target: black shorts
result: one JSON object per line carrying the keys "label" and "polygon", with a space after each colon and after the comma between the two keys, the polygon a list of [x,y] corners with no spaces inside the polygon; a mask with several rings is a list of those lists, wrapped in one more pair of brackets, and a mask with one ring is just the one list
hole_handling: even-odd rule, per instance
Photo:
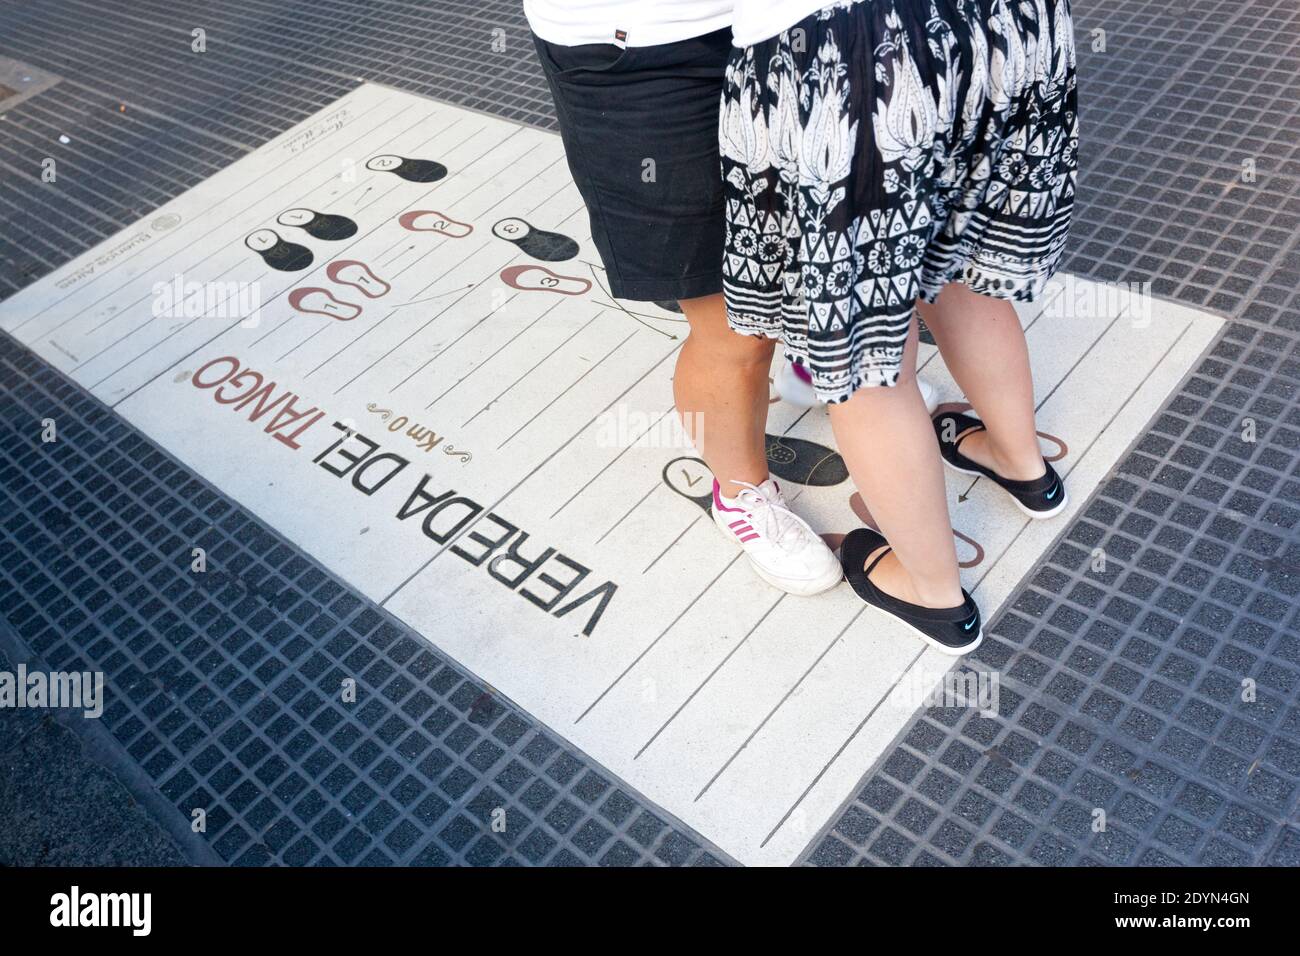
{"label": "black shorts", "polygon": [[588,208],[593,239],[606,269],[611,293],[620,298],[643,301],[693,298],[721,292],[725,223],[718,143],[719,107],[730,43],[730,29],[668,44],[623,49],[613,44],[562,46],[533,38],[552,92],[570,170]]}

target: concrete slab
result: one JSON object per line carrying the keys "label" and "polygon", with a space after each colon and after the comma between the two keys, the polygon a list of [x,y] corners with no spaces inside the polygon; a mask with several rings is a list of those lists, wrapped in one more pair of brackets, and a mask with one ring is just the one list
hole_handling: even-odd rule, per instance
{"label": "concrete slab", "polygon": [[[859,605],[846,585],[815,599],[788,598],[764,585],[712,527],[706,511],[710,476],[691,450],[674,441],[670,374],[685,329],[678,314],[608,298],[557,136],[375,85],[364,85],[102,245],[0,304],[0,325],[88,388],[152,437],[484,680],[743,863],[793,862],[951,663]],[[1214,315],[1062,276],[1050,297],[1020,310],[1032,344],[1044,447],[1068,479],[1073,503],[1059,521],[1032,526],[985,482],[951,481],[949,489],[966,582],[991,618],[1217,333]],[[843,534],[858,524],[850,483],[837,473],[826,415],[775,404],[769,422],[772,468],[818,531]],[[962,398],[930,348],[922,373],[948,402]],[[812,462],[827,483],[809,483]]]}

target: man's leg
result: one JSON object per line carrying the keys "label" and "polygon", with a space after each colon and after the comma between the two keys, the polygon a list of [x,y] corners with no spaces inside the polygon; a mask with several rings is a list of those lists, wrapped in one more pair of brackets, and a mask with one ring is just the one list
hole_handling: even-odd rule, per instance
{"label": "man's leg", "polygon": [[728,327],[722,294],[680,301],[691,330],[680,352],[673,381],[676,407],[699,452],[720,484],[721,494],[732,498],[742,490],[736,481],[758,485],[768,477],[764,435],[769,401],[768,377],[774,346],[773,340],[738,334]]}

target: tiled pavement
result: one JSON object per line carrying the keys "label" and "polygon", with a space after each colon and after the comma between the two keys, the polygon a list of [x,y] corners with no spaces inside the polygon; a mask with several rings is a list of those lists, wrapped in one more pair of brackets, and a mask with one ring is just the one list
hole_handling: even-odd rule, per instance
{"label": "tiled pavement", "polygon": [[[67,725],[81,718],[77,716],[60,719],[34,710],[13,712],[0,721],[0,821],[0,863],[7,866],[80,865],[184,865],[188,860],[175,841],[146,810],[138,805],[130,791],[88,751],[88,742]],[[13,671],[14,665],[0,646],[0,671]],[[216,856],[192,845],[193,859],[205,861]],[[0,643],[8,643],[12,635],[0,635]]]}
{"label": "tiled pavement", "polygon": [[[806,855],[811,863],[1299,863],[1300,534],[1300,14],[1290,2],[1087,0],[1074,4],[1081,60],[1085,166],[1069,270],[1097,279],[1152,282],[1155,292],[1228,315],[1225,333],[999,617],[973,665],[1001,671],[1001,713],[995,720],[943,709],[920,713]],[[0,339],[0,541],[0,608],[25,652],[56,668],[93,662],[118,692],[102,723],[118,746],[58,758],[89,774],[101,758],[143,800],[156,788],[179,813],[153,824],[139,814],[140,845],[234,862],[709,863],[721,857],[348,589],[16,343]],[[98,3],[44,0],[0,8],[0,53],[61,75],[64,81],[6,112],[0,101],[0,297],[24,286],[367,79],[545,126],[553,123],[515,2],[371,2]],[[363,707],[344,712],[324,697],[342,669],[361,674]],[[196,582],[186,570],[196,540],[221,570]],[[32,728],[1,712],[0,739],[38,745]],[[203,845],[185,839],[194,806],[210,808]],[[58,188],[40,181],[43,158],[57,160]],[[40,420],[56,419],[61,440],[42,444]],[[0,862],[33,859],[0,843]],[[498,807],[509,819],[504,836],[490,826]],[[1242,703],[1242,681],[1253,680],[1254,701]],[[191,50],[201,28],[207,52]]]}

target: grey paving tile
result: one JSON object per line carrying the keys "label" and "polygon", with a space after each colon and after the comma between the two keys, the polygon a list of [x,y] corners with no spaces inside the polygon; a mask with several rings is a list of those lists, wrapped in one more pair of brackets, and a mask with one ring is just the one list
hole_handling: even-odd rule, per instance
{"label": "grey paving tile", "polygon": [[[0,866],[175,866],[189,863],[185,854],[133,799],[122,783],[87,754],[78,735],[52,718],[49,711],[30,708],[0,708]],[[16,674],[15,663],[0,651],[0,672]]]}

